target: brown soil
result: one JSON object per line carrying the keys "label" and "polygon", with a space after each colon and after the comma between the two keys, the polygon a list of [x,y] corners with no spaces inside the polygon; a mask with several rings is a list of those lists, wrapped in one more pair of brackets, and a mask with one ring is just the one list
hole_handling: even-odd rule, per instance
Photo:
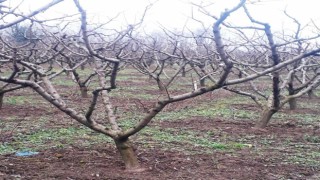
{"label": "brown soil", "polygon": [[237,152],[238,156],[231,156],[225,153],[219,152],[215,152],[211,154],[205,154],[187,155],[182,153],[171,151],[145,150],[139,150],[139,159],[146,171],[139,173],[126,172],[120,159],[114,148],[109,147],[97,147],[89,149],[76,147],[60,150],[51,149],[34,156],[28,157],[17,157],[13,155],[9,155],[0,157],[0,175],[6,179],[79,179],[278,179],[277,174],[284,174],[291,178],[298,179],[301,174],[307,177],[311,177],[315,172],[311,169],[306,168],[298,165],[284,165],[279,163],[279,160],[267,160],[259,157],[249,158],[254,155],[250,151],[244,150]]}
{"label": "brown soil", "polygon": [[[136,152],[142,165],[146,170],[138,173],[126,172],[121,159],[113,144],[108,143],[87,148],[82,146],[70,146],[61,149],[51,148],[41,151],[37,155],[26,157],[18,157],[14,154],[0,155],[0,178],[5,179],[101,179],[197,179],[267,179],[271,180],[282,179],[315,179],[320,178],[320,168],[299,163],[286,163],[282,158],[282,154],[289,154],[295,150],[293,146],[291,149],[276,150],[278,144],[284,143],[286,139],[290,138],[292,142],[307,143],[302,137],[307,134],[320,135],[319,131],[315,132],[312,126],[297,126],[296,120],[289,120],[280,124],[272,124],[266,129],[253,129],[254,123],[247,120],[232,121],[221,118],[210,118],[198,116],[176,121],[153,121],[151,126],[162,128],[186,129],[201,133],[212,131],[210,138],[220,140],[227,136],[234,140],[240,139],[246,136],[251,137],[252,147],[227,151],[209,149],[181,143],[175,143],[180,148],[165,149],[158,145],[148,147],[136,142]],[[8,117],[12,115],[23,118],[35,119],[41,116],[54,116],[54,120],[45,127],[49,128],[75,124],[58,120],[68,117],[54,108],[46,108],[49,106],[39,102],[38,106],[9,105],[5,104],[0,112],[2,117]],[[220,98],[230,96],[229,92],[220,90],[215,93],[209,93],[200,97],[180,103],[171,104],[163,111],[171,111],[182,110],[205,100],[210,101]],[[155,101],[147,100],[142,103],[138,100],[133,98],[129,99],[118,97],[115,101],[115,105],[121,107],[124,112],[134,109],[142,112]],[[262,149],[258,142],[271,135],[278,137],[266,148]],[[257,107],[246,104],[240,105],[233,105],[236,109],[244,109],[258,111]],[[0,136],[5,137],[6,141],[11,141],[13,135],[9,133],[4,133]],[[80,104],[89,100],[74,99],[71,94],[69,98],[75,100],[73,104]],[[320,114],[319,110],[308,110],[309,113]],[[27,91],[22,91],[22,94],[35,95]],[[151,140],[147,139],[144,143],[155,143]],[[144,91],[149,94],[155,94],[151,91]],[[307,110],[296,110],[301,113]],[[189,151],[183,151],[184,147]]]}

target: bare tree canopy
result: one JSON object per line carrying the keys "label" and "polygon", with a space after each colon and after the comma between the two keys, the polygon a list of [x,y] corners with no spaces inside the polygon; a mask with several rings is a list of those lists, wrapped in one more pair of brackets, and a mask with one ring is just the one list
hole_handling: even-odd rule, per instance
{"label": "bare tree canopy", "polygon": [[[63,27],[55,27],[50,24],[52,19],[38,21],[37,15],[60,3],[64,0],[54,0],[44,6],[26,15],[17,13],[13,7],[0,7],[1,16],[0,57],[0,109],[3,105],[3,98],[5,93],[23,88],[30,88],[46,101],[82,125],[113,139],[128,171],[139,171],[143,170],[139,163],[130,138],[138,133],[143,129],[170,104],[194,98],[210,92],[222,89],[250,98],[261,108],[261,117],[256,123],[256,127],[265,128],[273,115],[281,109],[287,103],[293,103],[295,99],[316,89],[320,84],[320,64],[319,29],[317,24],[312,22],[307,25],[317,33],[303,35],[304,29],[298,19],[285,11],[285,15],[297,26],[294,33],[284,31],[280,33],[273,31],[271,24],[255,18],[250,9],[255,2],[243,0],[237,2],[232,8],[226,9],[219,16],[215,16],[210,13],[210,8],[201,4],[193,4],[196,9],[212,21],[210,27],[206,26],[204,21],[191,16],[190,20],[203,24],[202,28],[195,31],[187,28],[175,31],[161,26],[161,32],[150,33],[143,31],[143,24],[154,4],[150,3],[139,18],[135,22],[124,27],[112,28],[107,25],[116,21],[116,17],[105,24],[90,23],[90,19],[80,0],[73,0],[73,8],[78,11],[76,15],[72,14],[56,19]],[[117,80],[119,72],[129,68],[137,70],[141,75],[145,76],[155,83],[159,89],[159,96],[153,100],[153,106],[147,108],[138,120],[133,120],[129,128],[123,128],[119,123],[122,114],[118,114],[111,95],[117,90],[122,91],[118,87]],[[53,81],[57,78],[72,79],[80,93],[79,98],[90,99],[90,102],[83,107],[74,106],[62,93]],[[247,20],[247,25],[239,24],[228,20],[240,12]],[[186,79],[186,75],[193,80],[186,80],[190,86],[186,87],[179,86],[179,81]],[[263,79],[268,84],[260,87],[255,83]],[[5,20],[7,15],[13,15],[17,18],[10,21]],[[182,89],[178,92],[173,89],[174,84]],[[87,70],[84,74],[81,70]]]}

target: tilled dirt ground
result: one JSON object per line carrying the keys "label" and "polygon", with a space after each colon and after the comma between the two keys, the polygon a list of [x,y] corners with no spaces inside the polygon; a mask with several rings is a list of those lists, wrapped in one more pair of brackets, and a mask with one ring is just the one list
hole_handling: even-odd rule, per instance
{"label": "tilled dirt ground", "polygon": [[[267,179],[271,180],[282,179],[320,179],[320,168],[317,163],[311,164],[301,160],[307,152],[311,152],[313,162],[320,161],[320,155],[315,152],[320,152],[320,143],[307,141],[305,137],[320,137],[320,132],[316,125],[301,125],[295,117],[281,122],[271,123],[267,129],[253,129],[254,121],[243,119],[229,120],[225,118],[198,116],[194,116],[176,120],[160,121],[156,120],[149,125],[160,129],[170,129],[177,132],[184,131],[192,131],[198,134],[212,132],[206,138],[219,141],[223,139],[242,142],[241,139],[245,138],[251,143],[243,148],[228,150],[223,149],[217,150],[203,147],[183,142],[173,142],[167,147],[160,142],[146,137],[144,142],[134,141],[140,138],[133,138],[139,160],[145,171],[137,173],[125,171],[123,163],[113,144],[108,142],[93,145],[89,147],[70,145],[60,148],[45,148],[36,155],[25,157],[19,157],[12,153],[0,155],[0,179],[103,179],[204,179]],[[11,127],[14,131],[1,131],[1,141],[9,143],[15,140],[15,128],[22,128],[24,123],[36,123],[40,116],[54,117],[38,128],[48,129],[69,126],[79,126],[70,120],[64,121],[67,117],[57,110],[40,101],[36,106],[12,105],[6,103],[0,111],[2,120],[17,122],[18,127]],[[174,111],[183,111],[200,102],[229,97],[230,93],[214,94],[210,93],[195,99],[173,104],[166,108],[163,112]],[[146,100],[142,102],[136,98],[118,97],[113,103],[126,111],[136,110],[142,112],[152,105],[153,101]],[[231,104],[230,107],[252,111],[259,111],[255,106],[246,104]],[[319,115],[320,111],[316,108],[297,109],[294,113]],[[74,100],[74,104],[80,104],[90,100],[77,99],[71,95],[64,97]],[[12,94],[34,96],[34,94],[24,90]],[[156,95],[155,91],[149,90],[145,94]],[[140,86],[147,86],[142,82]],[[133,89],[132,93],[139,93]],[[320,102],[316,98],[313,102]],[[16,119],[9,119],[14,115]],[[127,81],[124,85],[131,84]],[[302,155],[296,158],[296,154]],[[19,122],[19,117],[23,123]]]}
{"label": "tilled dirt ground", "polygon": [[138,153],[141,162],[146,171],[138,173],[127,172],[123,169],[123,165],[118,155],[113,147],[97,147],[88,149],[71,148],[60,150],[50,150],[44,151],[37,155],[29,157],[17,157],[13,155],[2,156],[0,159],[1,164],[0,167],[1,177],[5,179],[279,179],[280,175],[284,175],[290,179],[310,179],[319,173],[312,169],[299,165],[284,165],[276,160],[272,161],[257,157],[247,150],[237,152],[238,157],[232,157],[225,153],[217,152],[210,154],[203,154],[187,155],[179,152],[150,150],[139,150]]}

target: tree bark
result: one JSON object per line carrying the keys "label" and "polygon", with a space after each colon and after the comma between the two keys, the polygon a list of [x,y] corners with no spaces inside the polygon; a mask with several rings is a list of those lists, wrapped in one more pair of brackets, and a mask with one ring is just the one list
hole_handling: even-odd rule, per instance
{"label": "tree bark", "polygon": [[85,86],[81,86],[80,89],[81,93],[81,97],[84,98],[88,98],[88,88]]}
{"label": "tree bark", "polygon": [[126,170],[128,171],[132,171],[136,172],[137,171],[141,171],[142,169],[140,166],[139,162],[135,153],[132,145],[129,139],[127,137],[126,139],[114,140],[116,144],[116,146],[124,162]]}
{"label": "tree bark", "polygon": [[267,108],[263,110],[261,114],[259,122],[254,126],[257,128],[265,128],[268,124],[273,114],[276,113],[276,110],[270,109],[271,108]]}
{"label": "tree bark", "polygon": [[186,71],[185,67],[183,67],[181,72],[182,76],[182,77],[186,77]]}
{"label": "tree bark", "polygon": [[243,77],[243,74],[241,70],[239,70],[238,77],[241,78]]}
{"label": "tree bark", "polygon": [[289,106],[290,110],[294,110],[297,109],[297,102],[296,98],[293,98],[289,100]]}
{"label": "tree bark", "polygon": [[157,84],[160,91],[164,91],[165,89],[165,88],[161,81],[159,80],[161,79],[156,79]]}
{"label": "tree bark", "polygon": [[3,101],[4,97],[4,93],[0,93],[0,109],[2,109]]}
{"label": "tree bark", "polygon": [[201,87],[205,87],[205,79],[207,78],[201,78],[200,81],[200,85]]}
{"label": "tree bark", "polygon": [[[294,99],[290,99],[288,103],[289,103],[289,109],[291,110],[295,110],[297,107],[297,102],[296,98],[292,98]],[[293,85],[293,81],[292,83],[293,76],[291,79],[291,82],[288,83],[288,88],[289,96],[293,96],[295,93],[295,92]]]}
{"label": "tree bark", "polygon": [[312,99],[316,97],[316,96],[313,91],[314,90],[310,90],[309,92],[308,90],[308,95],[309,99]]}

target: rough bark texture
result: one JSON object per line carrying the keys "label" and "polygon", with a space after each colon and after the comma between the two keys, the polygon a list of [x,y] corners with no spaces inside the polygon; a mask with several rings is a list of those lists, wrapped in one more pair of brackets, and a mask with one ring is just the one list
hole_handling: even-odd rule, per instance
{"label": "rough bark texture", "polygon": [[88,98],[88,88],[86,86],[82,86],[81,88],[80,86],[81,96],[83,98]]}
{"label": "rough bark texture", "polygon": [[314,90],[310,90],[309,92],[308,90],[308,95],[309,99],[312,99],[316,97],[316,96],[313,91]]}
{"label": "rough bark texture", "polygon": [[2,109],[3,101],[4,93],[0,93],[0,109]]}
{"label": "rough bark texture", "polygon": [[243,75],[242,71],[239,71],[238,76],[240,78],[244,77],[243,76]]}
{"label": "rough bark texture", "polygon": [[125,164],[125,167],[127,171],[140,171],[141,169],[139,162],[135,153],[132,145],[129,139],[123,139],[119,140],[115,140],[116,146]]}
{"label": "rough bark texture", "polygon": [[65,72],[68,77],[70,76],[70,73],[71,72],[67,71]]}
{"label": "rough bark texture", "polygon": [[159,80],[161,79],[157,79],[156,81],[159,89],[160,91],[164,91],[165,89],[165,88],[161,81]]}
{"label": "rough bark texture", "polygon": [[201,87],[205,87],[205,78],[201,78],[200,81],[200,85]]}
{"label": "rough bark texture", "polygon": [[265,128],[268,124],[272,116],[276,111],[268,108],[267,108],[263,110],[261,114],[259,122],[254,126],[257,128]]}
{"label": "rough bark texture", "polygon": [[294,110],[297,109],[297,102],[296,98],[292,98],[294,99],[290,99],[289,102],[289,106],[290,110]]}
{"label": "rough bark texture", "polygon": [[183,67],[181,72],[182,76],[182,77],[186,77],[186,71],[185,67]]}
{"label": "rough bark texture", "polygon": [[[297,107],[297,102],[296,98],[292,98],[294,99],[290,99],[288,103],[289,103],[289,106],[290,110],[295,110]],[[289,96],[293,96],[295,93],[293,86],[293,82],[292,81],[288,83],[288,88]],[[290,78],[293,79],[293,78],[294,77]]]}

